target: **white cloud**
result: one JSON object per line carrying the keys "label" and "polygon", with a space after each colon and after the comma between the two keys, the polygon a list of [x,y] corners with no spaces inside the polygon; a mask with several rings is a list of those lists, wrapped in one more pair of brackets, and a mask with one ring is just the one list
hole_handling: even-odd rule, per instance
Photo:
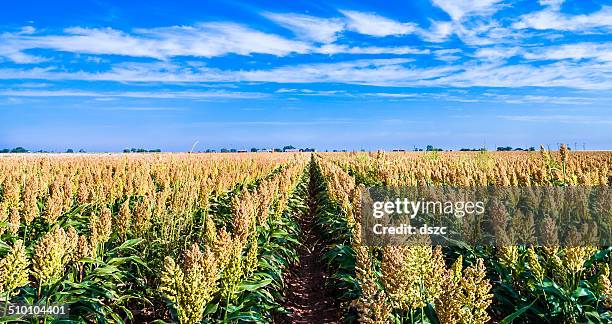
{"label": "white cloud", "polygon": [[544,104],[567,105],[589,105],[594,103],[597,99],[592,97],[563,96],[532,95],[519,95],[497,94],[486,94],[484,95],[490,98],[490,99],[484,101],[495,102],[501,102],[511,104],[520,104],[533,103]]}
{"label": "white cloud", "polygon": [[162,58],[165,56],[158,40],[136,37],[123,32],[109,28],[97,29],[92,29],[77,27],[64,29],[65,35],[29,36],[15,37],[12,39],[17,47],[21,47],[25,49],[40,48],[50,49],[69,52],[95,54],[112,54],[141,57],[149,57]]}
{"label": "white cloud", "polygon": [[480,48],[474,53],[474,57],[484,60],[489,61],[497,61],[506,59],[517,55],[521,52],[520,48],[514,47],[488,47],[484,48]]}
{"label": "white cloud", "polygon": [[255,92],[238,92],[216,91],[166,91],[152,92],[148,91],[128,92],[102,92],[64,89],[62,90],[6,90],[0,91],[0,96],[21,97],[85,97],[108,98],[140,98],[171,99],[254,99],[267,97],[267,94]]}
{"label": "white cloud", "polygon": [[[422,67],[411,58],[357,60],[331,63],[322,63],[287,65],[268,68],[225,70],[203,66],[188,66],[161,62],[153,63],[128,63],[114,65],[110,70],[94,72],[67,72],[58,68],[0,69],[0,79],[20,80],[31,79],[108,81],[125,82],[205,83],[210,82],[267,82],[292,84],[299,83],[338,83],[401,87],[495,87],[506,88],[529,87],[563,87],[576,89],[607,90],[612,89],[612,80],[609,76],[612,72],[612,62],[594,58],[575,60],[566,59],[538,64],[524,63],[508,65],[493,47],[490,53],[479,53],[488,60],[477,60]],[[554,55],[549,54],[533,52],[532,55]]]}
{"label": "white cloud", "polygon": [[0,46],[0,57],[4,57],[16,63],[21,64],[35,64],[44,62],[49,60],[43,57],[32,55],[27,54],[19,51],[15,51],[9,48],[4,48],[4,46]]}
{"label": "white cloud", "polygon": [[297,95],[314,96],[331,96],[331,95],[335,96],[344,95],[348,95],[347,91],[341,90],[317,90],[305,89],[301,89]]}
{"label": "white cloud", "polygon": [[448,49],[438,50],[434,51],[434,54],[438,60],[447,61],[449,62],[458,60],[462,58],[460,54],[462,51],[458,49],[454,49],[450,48],[452,49]]}
{"label": "white cloud", "polygon": [[220,56],[230,53],[234,53],[242,55],[249,55],[255,53],[283,56],[292,53],[308,53],[311,48],[309,44],[298,41],[289,40],[276,35],[260,32],[244,26],[232,23],[206,23],[193,26],[179,26],[136,31],[144,35],[157,39],[161,50],[167,56],[177,56],[181,55],[190,56],[211,57]]}
{"label": "white cloud", "polygon": [[37,30],[34,27],[30,26],[25,26],[23,27],[22,27],[19,33],[20,34],[25,34],[23,35],[32,34]]}
{"label": "white cloud", "polygon": [[519,39],[523,38],[523,35],[514,30],[503,26],[498,22],[490,18],[486,19],[480,19],[456,21],[432,21],[428,29],[419,28],[417,34],[423,39],[430,42],[441,43],[447,41],[452,34],[456,35],[464,44],[472,46],[479,46],[503,43],[512,43]]}
{"label": "white cloud", "polygon": [[393,98],[413,98],[421,96],[419,94],[409,93],[383,93],[377,92],[379,93],[365,93],[362,95],[367,96],[374,97]]}
{"label": "white cloud", "polygon": [[539,0],[539,3],[543,6],[551,6],[557,8],[558,8],[563,4],[564,0]]}
{"label": "white cloud", "polygon": [[307,43],[286,39],[279,36],[258,31],[234,23],[205,23],[194,26],[178,26],[149,29],[138,29],[132,34],[127,33],[109,28],[99,29],[93,29],[77,27],[65,29],[65,34],[59,35],[31,35],[11,34],[7,33],[0,35],[0,40],[4,44],[0,48],[0,55],[8,57],[19,63],[33,59],[23,55],[23,50],[39,48],[77,53],[122,55],[136,57],[148,57],[160,59],[177,56],[215,57],[231,53],[247,55],[255,53],[283,56],[292,53],[309,53],[312,47]]}
{"label": "white cloud", "polygon": [[288,88],[282,88],[275,91],[277,93],[294,93],[299,91],[298,89]]}
{"label": "white cloud", "polygon": [[416,25],[412,23],[401,23],[391,19],[375,14],[349,10],[340,10],[341,13],[347,17],[347,28],[361,34],[379,37],[403,35],[414,33],[416,30]]}
{"label": "white cloud", "polygon": [[30,82],[26,82],[26,83],[17,84],[16,86],[20,88],[46,88],[51,86],[51,84],[47,83]]}
{"label": "white cloud", "polygon": [[445,42],[451,35],[455,34],[464,44],[472,46],[479,46],[514,42],[523,36],[505,26],[502,22],[498,21],[491,16],[506,5],[502,0],[432,0],[432,3],[448,13],[452,20],[450,22],[446,21],[432,21],[430,27],[419,31],[419,35],[424,39],[431,42]]}
{"label": "white cloud", "polygon": [[103,110],[109,110],[128,111],[174,111],[183,110],[183,108],[169,107],[109,107],[111,108],[106,108]]}
{"label": "white cloud", "polygon": [[296,35],[302,39],[323,43],[329,43],[334,42],[337,38],[337,34],[343,31],[345,26],[341,20],[337,18],[333,18],[329,19],[316,17],[305,15],[289,13],[282,14],[274,13],[265,13],[264,16],[282,26],[290,30]]}
{"label": "white cloud", "polygon": [[571,115],[502,115],[497,118],[513,121],[528,122],[555,122],[577,124],[612,124],[612,119],[606,118],[607,117],[595,116]]}
{"label": "white cloud", "polygon": [[523,56],[528,59],[539,60],[558,60],[571,59],[575,60],[590,59],[594,59],[603,62],[612,62],[612,44],[608,43],[607,44],[589,43],[579,43],[577,44],[569,44],[554,46],[543,47],[528,51]]}
{"label": "white cloud", "polygon": [[32,79],[137,82],[260,82],[295,83],[325,82],[390,86],[442,86],[465,87],[477,86],[510,87],[533,86],[538,87],[563,86],[573,88],[596,89],[611,89],[612,85],[609,79],[604,76],[612,68],[608,66],[584,66],[550,65],[538,68],[528,65],[512,66],[486,65],[455,65],[431,68],[405,67],[403,62],[384,60],[362,60],[340,63],[307,64],[292,66],[286,66],[265,70],[227,71],[215,69],[203,69],[187,70],[176,67],[161,68],[155,65],[124,66],[107,72],[93,73],[82,72],[74,73],[61,72],[48,69],[0,69],[0,79]]}
{"label": "white cloud", "polygon": [[523,29],[530,28],[539,30],[543,30],[578,31],[587,31],[601,29],[609,31],[612,27],[612,6],[604,6],[600,10],[590,14],[576,15],[569,15],[559,12],[558,7],[552,6],[540,11],[521,16],[519,20],[513,24],[513,28]]}
{"label": "white cloud", "polygon": [[412,59],[382,59],[358,60],[336,63],[306,64],[283,66],[265,70],[260,69],[246,70],[222,70],[204,67],[198,68],[188,68],[166,63],[141,63],[121,64],[105,72],[70,72],[58,71],[50,68],[16,69],[0,69],[0,79],[33,79],[66,80],[113,81],[122,82],[269,82],[286,83],[331,82],[384,85],[395,85],[413,83],[423,79],[436,78],[452,71],[457,71],[461,67],[438,67],[422,69],[405,67],[404,64],[412,62]]}
{"label": "white cloud", "polygon": [[488,19],[489,20],[475,20],[456,23],[452,26],[455,33],[462,41],[464,43],[471,46],[484,46],[505,43],[515,43],[525,36],[511,29],[504,27],[497,21]]}
{"label": "white cloud", "polygon": [[612,80],[607,75],[612,72],[612,64],[604,64],[592,62],[580,64],[560,61],[555,63],[537,66],[526,64],[507,65],[493,64],[467,64],[461,73],[457,73],[447,77],[440,78],[431,82],[433,84],[460,87],[471,87],[475,86],[490,87],[563,87],[581,89],[612,89]]}
{"label": "white cloud", "polygon": [[429,29],[419,29],[418,32],[419,35],[426,40],[432,42],[442,42],[447,40],[449,36],[453,34],[453,23],[449,22],[439,21],[432,21]]}
{"label": "white cloud", "polygon": [[453,20],[461,20],[463,17],[473,15],[482,15],[491,14],[498,10],[498,3],[502,0],[432,0],[433,4],[445,11]]}
{"label": "white cloud", "polygon": [[[398,55],[413,54],[425,54],[429,51],[403,46],[393,47],[363,46],[352,46],[327,43],[333,41],[342,27],[342,23],[332,23],[330,19],[319,22],[315,20],[308,24],[307,19],[319,19],[308,16],[298,15],[292,26],[303,38],[325,43],[319,46],[306,41],[287,39],[277,35],[261,32],[235,23],[205,23],[192,26],[179,26],[145,29],[137,29],[130,33],[108,28],[95,29],[75,27],[65,29],[63,34],[43,35],[16,33],[8,33],[0,34],[0,56],[21,64],[40,63],[49,59],[28,54],[24,51],[32,49],[47,49],[81,54],[102,55],[117,55],[135,57],[145,57],[163,60],[178,56],[186,56],[210,58],[231,54],[247,55],[256,54],[268,54],[278,56],[319,53],[324,54],[394,54]],[[367,14],[365,16],[383,20],[382,29],[371,31],[359,24],[361,32],[377,35],[401,34],[407,32],[407,25],[389,21],[385,24],[385,18]],[[292,16],[272,16],[279,21]],[[95,60],[95,57],[87,57],[86,60]],[[357,15],[362,13],[351,12]]]}
{"label": "white cloud", "polygon": [[317,53],[328,54],[348,53],[349,54],[395,54],[399,55],[414,54],[427,54],[431,52],[426,49],[419,49],[411,47],[377,47],[373,46],[367,47],[351,47],[344,45],[330,44],[325,45],[315,50]]}
{"label": "white cloud", "polygon": [[27,54],[22,51],[28,47],[21,45],[19,41],[15,40],[15,37],[22,37],[17,35],[29,35],[35,31],[31,26],[25,26],[20,31],[13,34],[9,33],[4,33],[0,34],[0,62],[2,58],[10,59],[9,60],[19,64],[34,64],[44,62],[48,60],[43,57]]}

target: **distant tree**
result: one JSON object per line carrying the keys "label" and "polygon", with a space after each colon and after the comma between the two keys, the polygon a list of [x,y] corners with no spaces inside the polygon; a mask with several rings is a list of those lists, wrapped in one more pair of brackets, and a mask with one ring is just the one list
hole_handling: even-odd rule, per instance
{"label": "distant tree", "polygon": [[277,152],[282,152],[283,150],[279,148],[274,148],[274,150],[272,151]]}
{"label": "distant tree", "polygon": [[512,149],[512,147],[508,146],[504,147],[497,147],[497,151],[511,151]]}
{"label": "distant tree", "polygon": [[130,153],[130,149],[126,148],[127,149],[123,149],[123,153]]}
{"label": "distant tree", "polygon": [[66,153],[74,153],[73,149],[70,149],[70,148],[66,150]]}
{"label": "distant tree", "polygon": [[219,151],[222,153],[226,153],[230,151],[226,148],[223,148]]}
{"label": "distant tree", "polygon": [[291,149],[295,149],[295,147],[291,145],[287,145],[289,146],[284,146],[283,148],[283,152],[284,151]]}
{"label": "distant tree", "polygon": [[8,153],[11,151],[8,149],[2,149],[0,152],[1,153]]}
{"label": "distant tree", "polygon": [[250,152],[256,152],[259,150],[256,148],[252,148],[251,147]]}
{"label": "distant tree", "polygon": [[161,152],[161,149],[153,149],[151,150],[147,151],[153,153],[157,153]]}
{"label": "distant tree", "polygon": [[231,153],[236,153],[237,151],[237,149],[233,148],[231,149],[230,150]]}
{"label": "distant tree", "polygon": [[22,147],[17,147],[13,149],[9,152],[12,153],[25,153],[29,152],[29,151]]}
{"label": "distant tree", "polygon": [[87,152],[83,149],[79,149],[79,151],[77,152],[81,153],[85,153]]}
{"label": "distant tree", "polygon": [[435,148],[431,145],[427,145],[426,147],[426,151],[433,151],[434,149]]}

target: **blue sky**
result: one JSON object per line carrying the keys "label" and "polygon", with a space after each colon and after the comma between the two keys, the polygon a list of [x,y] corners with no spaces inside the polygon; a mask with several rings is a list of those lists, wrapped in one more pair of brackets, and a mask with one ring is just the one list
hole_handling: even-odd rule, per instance
{"label": "blue sky", "polygon": [[48,1],[22,1],[7,2],[0,13],[0,147],[24,146],[31,149],[56,150],[84,148],[89,151],[116,151],[128,147],[160,148],[166,151],[186,151],[198,140],[198,149],[229,147],[276,147],[289,144],[327,149],[409,149],[430,144],[450,149],[465,147],[529,146],[583,143],[590,149],[612,149],[612,4],[606,1],[507,1],[485,0],[348,1]]}

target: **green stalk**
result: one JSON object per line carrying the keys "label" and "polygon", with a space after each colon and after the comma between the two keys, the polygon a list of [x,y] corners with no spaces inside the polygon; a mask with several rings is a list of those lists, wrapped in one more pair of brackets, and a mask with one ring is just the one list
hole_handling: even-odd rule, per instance
{"label": "green stalk", "polygon": [[9,297],[9,292],[7,292],[6,295],[5,303],[4,308],[4,316],[6,316],[8,311]]}

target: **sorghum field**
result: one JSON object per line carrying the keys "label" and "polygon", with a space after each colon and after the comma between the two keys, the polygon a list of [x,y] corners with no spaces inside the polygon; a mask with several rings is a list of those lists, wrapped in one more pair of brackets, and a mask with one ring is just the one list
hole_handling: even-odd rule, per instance
{"label": "sorghum field", "polygon": [[[612,321],[611,247],[596,244],[566,245],[557,238],[559,215],[574,215],[572,211],[548,215],[545,222],[507,223],[503,218],[494,220],[495,226],[513,230],[509,233],[546,236],[548,245],[517,244],[512,235],[496,246],[481,246],[460,242],[446,246],[368,246],[361,241],[361,193],[365,186],[575,186],[607,186],[612,184],[612,152],[570,152],[563,146],[560,151],[520,152],[321,153],[167,154],[8,154],[0,157],[0,305],[67,305],[70,314],[63,317],[3,317],[3,321],[25,322],[152,323],[274,322],[279,323],[586,323],[607,323]],[[596,202],[600,212],[612,224],[612,198]],[[521,205],[526,214],[538,212],[538,205]],[[572,235],[586,237],[593,234],[589,229]],[[599,235],[611,233],[609,228],[599,228]],[[587,217],[590,210],[581,210],[581,217]]]}

